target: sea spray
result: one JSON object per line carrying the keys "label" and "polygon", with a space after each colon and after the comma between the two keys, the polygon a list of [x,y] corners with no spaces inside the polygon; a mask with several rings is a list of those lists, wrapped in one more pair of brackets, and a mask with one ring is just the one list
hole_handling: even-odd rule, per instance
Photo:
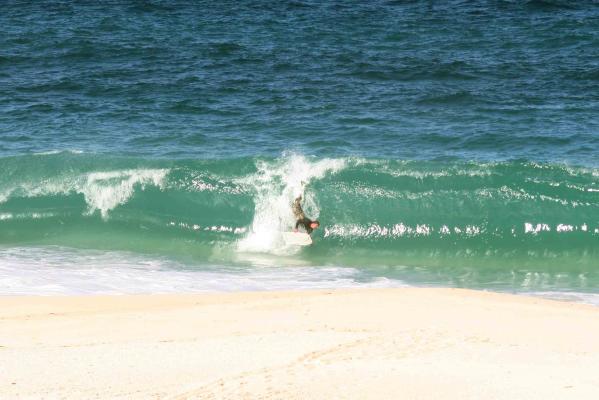
{"label": "sea spray", "polygon": [[84,184],[75,188],[75,191],[83,194],[88,205],[88,212],[92,213],[96,210],[100,211],[102,218],[106,219],[108,216],[108,212],[117,206],[126,202],[132,195],[137,185],[142,191],[147,185],[151,185],[161,188],[163,187],[163,181],[169,170],[164,169],[131,170],[121,171],[99,172],[91,173],[87,175]]}
{"label": "sea spray", "polygon": [[290,154],[272,162],[261,160],[257,162],[257,173],[241,180],[246,186],[250,186],[255,194],[254,200],[255,206],[254,216],[249,234],[238,242],[238,250],[248,252],[269,252],[277,254],[284,254],[298,251],[298,247],[289,247],[284,244],[281,233],[292,229],[295,221],[291,208],[294,199],[301,195],[305,212],[315,220],[318,216],[320,211],[316,201],[316,195],[311,191],[306,189],[313,180],[322,179],[327,173],[334,173],[342,169],[346,163],[341,159],[310,160],[302,155]]}

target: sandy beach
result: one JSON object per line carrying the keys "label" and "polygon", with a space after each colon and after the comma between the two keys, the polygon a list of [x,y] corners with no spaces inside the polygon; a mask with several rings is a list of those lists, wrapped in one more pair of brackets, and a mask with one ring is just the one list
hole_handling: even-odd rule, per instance
{"label": "sandy beach", "polygon": [[180,295],[61,297],[0,297],[0,398],[66,398],[71,399],[114,398],[207,399],[211,398],[284,399],[387,399],[599,399],[599,308],[577,304],[526,297],[456,289],[350,289],[346,290]]}

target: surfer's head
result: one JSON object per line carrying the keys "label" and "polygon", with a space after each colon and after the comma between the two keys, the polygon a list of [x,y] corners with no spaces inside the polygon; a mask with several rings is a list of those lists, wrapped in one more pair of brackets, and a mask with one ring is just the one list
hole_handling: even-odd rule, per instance
{"label": "surfer's head", "polygon": [[320,225],[319,221],[317,220],[310,222],[310,228],[315,229],[319,227]]}

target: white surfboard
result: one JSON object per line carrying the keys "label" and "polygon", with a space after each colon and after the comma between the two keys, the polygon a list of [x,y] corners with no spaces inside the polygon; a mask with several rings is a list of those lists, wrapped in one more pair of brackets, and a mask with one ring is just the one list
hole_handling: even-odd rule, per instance
{"label": "white surfboard", "polygon": [[282,234],[285,241],[287,245],[293,245],[304,246],[312,244],[312,240],[309,234],[302,232],[283,232]]}

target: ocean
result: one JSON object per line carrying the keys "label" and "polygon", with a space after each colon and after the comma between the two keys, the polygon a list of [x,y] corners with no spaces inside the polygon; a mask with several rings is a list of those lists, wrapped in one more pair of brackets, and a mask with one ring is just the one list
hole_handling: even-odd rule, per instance
{"label": "ocean", "polygon": [[[598,1],[379,1],[364,2],[314,1],[239,1],[205,2],[148,1],[110,2],[5,1],[0,8],[0,294],[115,294],[358,287],[450,286],[536,295],[599,305],[599,7]],[[295,225],[290,204],[302,192],[307,216],[321,220],[310,247],[287,247],[280,234]]]}

